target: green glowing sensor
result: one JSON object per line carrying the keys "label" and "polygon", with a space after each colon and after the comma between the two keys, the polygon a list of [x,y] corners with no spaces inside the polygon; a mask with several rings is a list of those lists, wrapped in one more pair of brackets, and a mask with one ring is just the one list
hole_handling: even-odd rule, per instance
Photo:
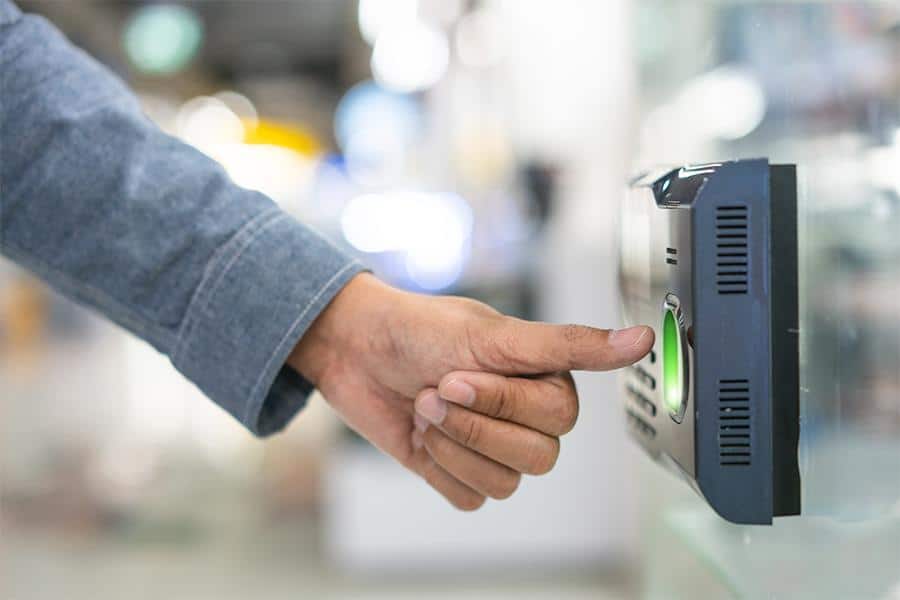
{"label": "green glowing sensor", "polygon": [[684,411],[684,395],[683,342],[681,332],[674,309],[667,305],[664,316],[663,327],[663,384],[664,404],[674,419],[680,422]]}

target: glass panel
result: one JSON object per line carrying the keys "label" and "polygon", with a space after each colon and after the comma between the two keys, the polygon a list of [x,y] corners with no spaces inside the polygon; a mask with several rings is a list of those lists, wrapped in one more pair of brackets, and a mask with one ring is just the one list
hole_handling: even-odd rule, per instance
{"label": "glass panel", "polygon": [[[765,156],[775,163],[797,163],[800,180],[799,206],[801,382],[801,428],[800,455],[804,514],[824,516],[830,519],[782,519],[772,528],[743,528],[723,523],[706,508],[666,514],[662,520],[740,594],[785,593],[797,578],[818,587],[823,596],[874,596],[890,590],[900,559],[895,516],[900,494],[900,319],[895,305],[900,287],[900,5],[893,2],[680,2],[645,0],[637,4],[636,17],[643,111],[639,166]],[[851,575],[855,586],[865,575],[868,591],[841,589],[834,578]]]}

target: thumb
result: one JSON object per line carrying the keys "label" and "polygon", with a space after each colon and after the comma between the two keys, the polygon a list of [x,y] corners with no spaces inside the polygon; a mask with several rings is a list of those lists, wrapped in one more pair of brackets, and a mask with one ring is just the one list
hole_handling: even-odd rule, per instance
{"label": "thumb", "polygon": [[492,331],[487,329],[482,342],[483,348],[474,348],[476,355],[493,370],[505,374],[534,374],[573,370],[605,371],[622,367],[634,363],[649,352],[654,342],[654,331],[648,326],[638,326],[620,330],[605,330],[582,325],[559,325],[506,318]]}

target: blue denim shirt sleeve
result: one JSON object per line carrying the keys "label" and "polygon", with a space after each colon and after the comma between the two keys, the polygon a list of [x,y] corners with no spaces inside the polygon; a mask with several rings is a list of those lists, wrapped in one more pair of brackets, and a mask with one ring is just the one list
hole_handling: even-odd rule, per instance
{"label": "blue denim shirt sleeve", "polygon": [[315,233],[278,209],[268,197],[235,186],[219,166],[203,154],[158,130],[143,116],[134,97],[115,76],[70,43],[42,17],[21,14],[9,0],[0,0],[0,251],[70,297],[92,307],[152,344],[201,390],[259,436],[280,430],[304,404],[312,386],[284,362],[313,320],[361,266]]}

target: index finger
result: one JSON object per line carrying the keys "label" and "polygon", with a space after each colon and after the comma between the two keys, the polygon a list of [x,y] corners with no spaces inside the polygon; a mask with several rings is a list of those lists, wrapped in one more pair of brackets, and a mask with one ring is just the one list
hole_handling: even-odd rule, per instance
{"label": "index finger", "polygon": [[535,374],[574,370],[603,371],[620,368],[640,360],[651,349],[654,339],[653,329],[646,326],[636,326],[614,331],[582,325],[558,325],[547,323],[526,321],[509,317],[497,321],[494,325],[482,328],[473,336],[477,342],[472,349],[482,370],[510,375]]}
{"label": "index finger", "polygon": [[576,422],[579,410],[578,399],[573,379],[568,372],[545,375],[533,378],[508,377],[492,373],[469,371],[456,371],[444,376],[438,386],[438,394],[446,400],[493,418],[517,423],[552,436],[558,436],[569,432]]}

